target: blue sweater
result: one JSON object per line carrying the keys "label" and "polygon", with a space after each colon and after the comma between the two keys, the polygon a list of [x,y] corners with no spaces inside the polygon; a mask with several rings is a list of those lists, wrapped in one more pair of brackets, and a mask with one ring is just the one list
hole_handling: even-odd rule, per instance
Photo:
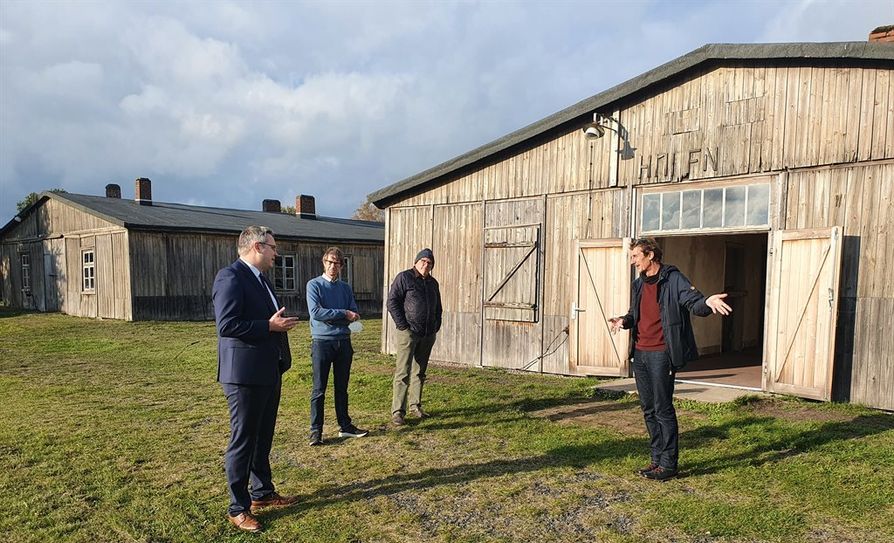
{"label": "blue sweater", "polygon": [[306,294],[308,309],[310,317],[310,326],[312,338],[329,340],[344,339],[350,336],[350,332],[348,328],[349,322],[346,317],[346,309],[358,313],[358,308],[350,285],[340,280],[331,283],[321,275],[307,282],[306,289]]}

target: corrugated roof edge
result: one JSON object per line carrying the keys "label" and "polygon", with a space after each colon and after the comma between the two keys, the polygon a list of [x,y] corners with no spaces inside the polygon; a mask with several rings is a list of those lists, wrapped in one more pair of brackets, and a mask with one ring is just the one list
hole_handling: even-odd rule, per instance
{"label": "corrugated roof edge", "polygon": [[[96,210],[66,196],[83,196],[97,198],[103,198],[95,195],[86,195],[74,193],[58,193],[46,191],[40,193],[37,200],[25,209],[18,213],[0,229],[0,236],[4,235],[19,223],[15,218],[24,219],[47,200],[53,198],[64,200],[66,204],[98,218],[128,229],[180,232],[189,231],[216,233],[239,233],[238,229],[195,228],[128,222]],[[315,220],[321,222],[329,222],[381,229],[384,230],[384,223],[362,220],[322,216],[318,215]],[[232,209],[163,202],[153,202],[156,206],[167,205],[204,210],[232,211],[242,213],[266,213],[261,211]],[[298,236],[283,234],[283,238],[322,241],[342,241],[331,237],[307,235]],[[376,241],[357,238],[348,240],[359,243],[380,243]]]}
{"label": "corrugated roof edge", "polygon": [[580,117],[588,115],[597,110],[683,74],[703,64],[713,62],[781,59],[808,59],[812,60],[833,59],[894,60],[894,47],[891,43],[869,42],[836,42],[832,43],[729,44],[709,44],[659,66],[651,70],[480,147],[372,193],[367,196],[378,208],[384,208],[401,199],[402,194],[420,188],[426,184],[476,163]]}

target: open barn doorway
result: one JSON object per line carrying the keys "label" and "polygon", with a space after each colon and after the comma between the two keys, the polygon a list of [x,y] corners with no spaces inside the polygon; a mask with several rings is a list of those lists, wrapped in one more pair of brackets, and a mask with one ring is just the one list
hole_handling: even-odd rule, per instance
{"label": "open barn doorway", "polygon": [[729,317],[712,316],[707,318],[693,317],[692,322],[700,357],[676,374],[679,381],[758,390],[762,389],[764,322],[766,311],[768,233],[762,232],[750,234],[725,234],[664,237],[657,239],[664,252],[664,262],[677,266],[690,280],[694,286],[707,296],[719,292],[729,293],[727,300],[733,311]]}

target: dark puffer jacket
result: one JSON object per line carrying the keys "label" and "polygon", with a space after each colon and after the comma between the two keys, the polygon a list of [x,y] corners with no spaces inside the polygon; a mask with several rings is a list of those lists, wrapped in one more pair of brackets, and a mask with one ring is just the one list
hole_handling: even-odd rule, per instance
{"label": "dark puffer jacket", "polygon": [[409,330],[416,335],[427,336],[437,333],[441,327],[442,309],[439,285],[436,279],[430,275],[426,278],[417,272],[414,267],[399,273],[395,278],[390,288],[387,303],[388,311],[399,330]]}
{"label": "dark puffer jacket", "polygon": [[[687,362],[698,358],[698,353],[690,318],[690,312],[698,316],[707,316],[712,314],[712,310],[705,303],[706,297],[691,285],[690,281],[674,266],[662,264],[659,274],[658,287],[658,300],[661,323],[666,344],[672,366],[676,369],[684,367]],[[641,298],[643,287],[643,279],[641,275],[633,282],[631,294],[631,306],[628,312],[623,318],[623,328],[631,330],[630,355],[632,357],[637,337]]]}

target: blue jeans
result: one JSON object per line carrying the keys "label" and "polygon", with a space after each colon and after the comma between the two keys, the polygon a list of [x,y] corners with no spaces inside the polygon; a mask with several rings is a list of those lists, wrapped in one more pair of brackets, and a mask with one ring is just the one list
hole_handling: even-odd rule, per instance
{"label": "blue jeans", "polygon": [[667,352],[652,352],[635,350],[633,364],[635,380],[646,427],[650,438],[651,462],[667,469],[677,470],[679,447],[678,440],[678,425],[675,410],[672,403],[674,387],[674,375]]}
{"label": "blue jeans", "polygon": [[333,371],[334,391],[334,398],[336,417],[341,430],[345,431],[350,429],[352,425],[351,419],[348,414],[348,387],[353,351],[350,338],[330,340],[312,339],[311,353],[313,376],[313,387],[310,399],[310,414],[311,422],[310,427],[312,431],[322,431],[324,419],[323,415],[325,394],[331,367]]}

